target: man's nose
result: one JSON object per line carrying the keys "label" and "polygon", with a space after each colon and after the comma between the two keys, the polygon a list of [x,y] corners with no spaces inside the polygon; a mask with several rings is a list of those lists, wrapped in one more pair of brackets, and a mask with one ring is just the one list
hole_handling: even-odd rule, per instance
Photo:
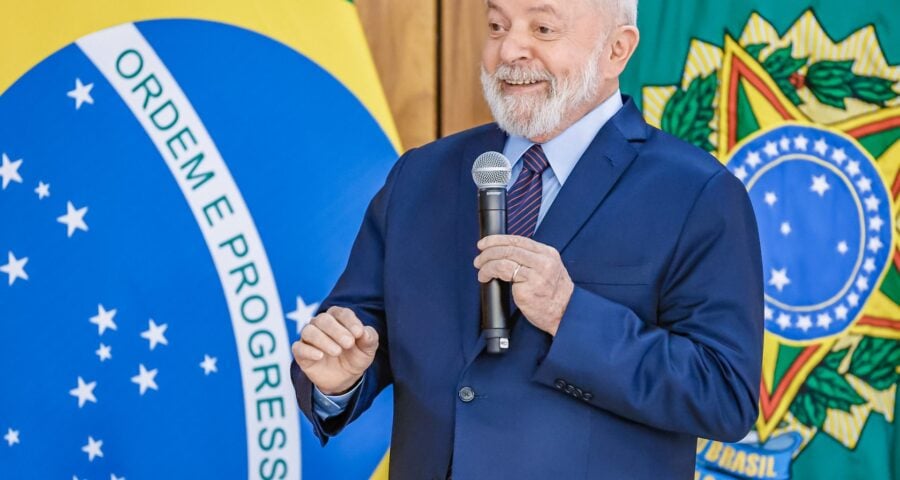
{"label": "man's nose", "polygon": [[503,39],[500,50],[501,61],[506,64],[512,64],[523,61],[532,59],[532,40],[526,32],[512,30]]}

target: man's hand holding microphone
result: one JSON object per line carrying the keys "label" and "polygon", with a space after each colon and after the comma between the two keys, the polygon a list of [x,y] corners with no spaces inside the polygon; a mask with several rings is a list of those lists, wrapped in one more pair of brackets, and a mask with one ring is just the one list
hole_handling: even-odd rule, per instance
{"label": "man's hand holding microphone", "polygon": [[373,361],[379,344],[379,335],[373,327],[363,325],[353,311],[347,308],[334,306],[313,318],[301,331],[301,339],[292,345],[292,351],[295,359],[301,369],[315,386],[325,395],[333,396],[345,393],[353,388]]}

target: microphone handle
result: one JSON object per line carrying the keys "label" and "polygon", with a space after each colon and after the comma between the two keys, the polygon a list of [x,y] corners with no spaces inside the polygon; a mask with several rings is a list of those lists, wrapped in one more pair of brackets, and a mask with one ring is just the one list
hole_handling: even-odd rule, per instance
{"label": "microphone handle", "polygon": [[[486,351],[494,355],[508,351],[510,331],[508,323],[509,313],[510,284],[493,278],[490,282],[481,285],[481,327],[486,339]],[[478,193],[479,203],[480,233],[482,238],[491,235],[506,234],[506,190],[502,188],[480,189]]]}

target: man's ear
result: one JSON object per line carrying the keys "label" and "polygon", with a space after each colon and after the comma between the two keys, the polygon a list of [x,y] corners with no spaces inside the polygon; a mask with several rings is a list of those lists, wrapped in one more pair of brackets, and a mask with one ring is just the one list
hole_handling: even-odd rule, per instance
{"label": "man's ear", "polygon": [[639,44],[640,36],[639,30],[634,26],[618,26],[611,34],[609,40],[609,48],[607,52],[607,71],[605,72],[608,78],[617,78],[624,70]]}

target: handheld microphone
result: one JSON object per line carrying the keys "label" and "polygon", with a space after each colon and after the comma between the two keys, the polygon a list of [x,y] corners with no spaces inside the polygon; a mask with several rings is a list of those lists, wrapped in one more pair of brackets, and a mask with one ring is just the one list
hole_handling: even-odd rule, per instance
{"label": "handheld microphone", "polygon": [[[480,232],[481,238],[491,235],[506,234],[506,188],[511,177],[511,164],[505,156],[497,152],[485,152],[475,160],[472,171],[473,178],[478,189]],[[494,279],[489,282],[481,285],[481,328],[486,340],[487,353],[498,354],[508,351],[510,330],[508,324],[510,287],[509,283]]]}

